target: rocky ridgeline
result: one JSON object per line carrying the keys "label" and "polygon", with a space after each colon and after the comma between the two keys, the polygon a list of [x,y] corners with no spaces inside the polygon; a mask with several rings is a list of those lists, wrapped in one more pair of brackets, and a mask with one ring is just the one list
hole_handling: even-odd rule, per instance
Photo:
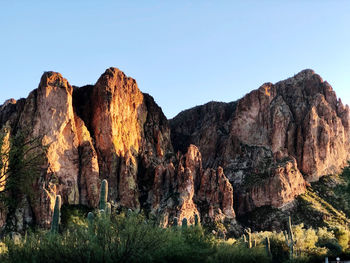
{"label": "rocky ridgeline", "polygon": [[48,147],[40,178],[33,183],[35,197],[23,196],[13,215],[9,215],[6,207],[0,205],[0,226],[4,226],[9,219],[20,230],[27,225],[33,223],[46,227],[50,226],[56,195],[61,195],[63,204],[81,204],[96,208],[99,198],[100,182],[106,178],[109,183],[109,199],[113,205],[138,210],[142,209],[160,218],[163,225],[172,224],[175,217],[180,223],[185,217],[192,225],[197,215],[203,223],[222,222],[227,226],[235,227],[235,213],[243,214],[257,207],[268,205],[282,207],[290,203],[298,195],[305,191],[307,182],[317,180],[320,176],[339,171],[349,158],[349,109],[338,100],[330,85],[310,70],[303,71],[292,78],[275,84],[267,83],[236,102],[228,103],[212,102],[183,112],[168,122],[161,109],[150,95],[142,93],[137,86],[136,81],[115,68],[109,68],[93,86],[73,87],[59,73],[46,72],[42,77],[38,88],[30,93],[27,99],[10,100],[0,107],[0,129],[9,129],[11,137],[19,130],[29,130],[29,136],[35,138],[42,135],[42,144]]}
{"label": "rocky ridgeline", "polygon": [[183,152],[189,144],[195,144],[201,152],[204,167],[216,168],[221,166],[233,187],[235,199],[234,208],[237,214],[242,214],[255,208],[267,205],[282,207],[292,201],[298,195],[304,192],[308,182],[316,181],[321,176],[338,172],[347,162],[349,158],[350,135],[349,124],[349,106],[345,107],[337,97],[331,86],[311,70],[304,70],[293,77],[275,84],[265,83],[258,89],[251,92],[236,102],[228,103],[211,102],[182,112],[170,121],[172,141],[175,151],[179,150]]}

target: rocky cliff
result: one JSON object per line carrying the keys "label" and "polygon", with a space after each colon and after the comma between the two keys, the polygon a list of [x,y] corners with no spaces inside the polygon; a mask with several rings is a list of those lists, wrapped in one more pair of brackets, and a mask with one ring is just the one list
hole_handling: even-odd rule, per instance
{"label": "rocky cliff", "polygon": [[251,92],[236,102],[228,103],[221,103],[213,102],[182,112],[170,121],[173,143],[175,150],[184,151],[189,144],[196,144],[202,154],[204,167],[215,168],[221,166],[235,190],[235,202],[234,206],[237,213],[242,214],[255,208],[266,205],[277,207],[282,207],[290,202],[298,195],[304,192],[307,182],[315,181],[321,176],[337,172],[344,166],[349,158],[350,137],[349,122],[349,106],[345,107],[337,97],[331,86],[311,70],[304,70],[293,77],[275,84],[265,83],[258,89]]}
{"label": "rocky cliff", "polygon": [[201,155],[195,146],[190,145],[184,154],[175,155],[171,141],[169,124],[161,109],[149,94],[143,94],[138,88],[135,80],[126,76],[123,72],[115,68],[108,68],[95,84],[82,87],[73,87],[59,73],[51,72],[44,73],[38,87],[26,98],[19,101],[10,100],[0,107],[0,129],[8,131],[13,136],[24,129],[29,138],[41,138],[41,143],[46,149],[43,164],[36,180],[32,182],[35,196],[23,195],[12,214],[2,205],[0,226],[11,225],[18,230],[33,223],[47,228],[50,224],[56,194],[62,195],[63,204],[70,205],[79,204],[95,208],[98,202],[100,182],[103,178],[109,181],[109,199],[115,208],[124,207],[136,210],[142,209],[163,219],[162,224],[167,224],[177,217],[181,220],[185,217],[193,224],[195,213],[210,221],[216,218],[225,219],[234,219],[232,187],[223,173],[222,169],[203,171]]}
{"label": "rocky cliff", "polygon": [[55,197],[59,193],[65,205],[83,205],[93,208],[98,204],[100,181],[107,178],[109,184],[109,198],[114,208],[125,207],[159,217],[161,225],[171,224],[176,216],[180,222],[185,217],[193,224],[195,215],[199,215],[203,223],[221,222],[234,231],[236,214],[243,214],[255,208],[268,205],[280,208],[292,202],[296,196],[304,192],[308,182],[316,180],[322,175],[335,172],[342,168],[349,157],[349,108],[343,106],[330,86],[311,70],[303,71],[294,77],[275,84],[267,83],[236,102],[228,103],[213,102],[182,112],[169,122],[151,96],[140,91],[135,81],[116,68],[108,68],[95,84],[82,87],[73,87],[57,72],[44,72],[38,87],[26,99],[6,101],[0,108],[0,130],[8,132],[9,139],[25,129],[28,138],[39,138],[46,151],[40,171],[30,187],[34,189],[34,195],[21,194],[14,211],[9,211],[3,203],[0,207],[0,227],[10,224],[19,231],[31,223],[46,227],[50,225]]}

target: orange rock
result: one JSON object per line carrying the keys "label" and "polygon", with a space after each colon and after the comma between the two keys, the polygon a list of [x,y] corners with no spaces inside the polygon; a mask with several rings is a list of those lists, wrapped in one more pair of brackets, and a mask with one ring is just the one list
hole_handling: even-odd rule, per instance
{"label": "orange rock", "polygon": [[[282,207],[292,202],[296,196],[304,192],[309,181],[317,180],[320,176],[340,170],[349,158],[349,107],[345,106],[338,100],[330,85],[310,70],[303,71],[291,78],[274,84],[266,83],[237,102],[225,103],[212,102],[183,112],[170,121],[171,128],[161,109],[150,95],[144,94],[138,89],[136,81],[115,68],[108,68],[95,84],[82,87],[72,87],[59,73],[47,72],[42,76],[38,89],[34,90],[27,98],[16,101],[10,100],[0,107],[0,129],[6,125],[13,129],[28,129],[32,137],[43,136],[42,144],[48,146],[46,161],[39,179],[32,184],[36,195],[31,198],[23,195],[23,200],[16,211],[16,220],[23,225],[35,220],[36,224],[46,227],[50,226],[55,196],[60,193],[64,204],[80,204],[96,207],[99,196],[100,180],[107,179],[109,183],[109,200],[117,205],[137,210],[144,209],[160,217],[160,225],[170,224],[176,216],[180,224],[185,216],[192,225],[196,214],[205,222],[229,220],[233,223],[236,214],[242,214],[257,207],[267,205]],[[0,205],[0,227],[6,223],[7,208]]]}

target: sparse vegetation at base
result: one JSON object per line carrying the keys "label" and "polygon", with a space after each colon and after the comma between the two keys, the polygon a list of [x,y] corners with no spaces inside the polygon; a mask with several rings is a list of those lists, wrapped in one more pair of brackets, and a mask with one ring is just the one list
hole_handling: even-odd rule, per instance
{"label": "sparse vegetation at base", "polygon": [[[216,238],[199,225],[195,226],[162,228],[154,221],[146,219],[143,215],[129,212],[117,214],[113,213],[110,217],[103,213],[95,212],[93,222],[89,221],[85,215],[81,217],[75,214],[59,233],[41,230],[29,233],[20,238],[5,237],[0,244],[0,262],[8,263],[13,262],[129,262],[253,262],[261,263],[268,262],[321,262],[326,255],[331,256],[349,253],[349,238],[350,232],[346,229],[330,230],[325,227],[315,229],[306,227],[302,224],[292,226],[294,244],[293,257],[282,232],[250,232],[250,246],[242,234],[241,238],[224,240]],[[269,246],[265,245],[268,236]]]}

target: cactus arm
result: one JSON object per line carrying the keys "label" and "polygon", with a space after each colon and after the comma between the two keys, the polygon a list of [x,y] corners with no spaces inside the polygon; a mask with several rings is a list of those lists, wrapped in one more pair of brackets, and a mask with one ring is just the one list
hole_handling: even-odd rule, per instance
{"label": "cactus arm", "polygon": [[87,216],[88,222],[88,229],[90,233],[94,233],[94,214],[91,212],[89,212]]}
{"label": "cactus arm", "polygon": [[294,246],[296,243],[296,241],[294,241],[294,237],[292,228],[291,217],[289,216],[287,224],[287,230],[283,231],[284,237],[285,235],[286,244],[288,245],[290,253],[290,259],[293,259],[294,251]]}
{"label": "cactus arm", "polygon": [[294,237],[292,229],[291,218],[289,215],[288,226],[288,230],[289,236],[292,242],[294,242]]}
{"label": "cactus arm", "polygon": [[57,195],[55,201],[55,205],[52,219],[51,228],[51,233],[58,233],[59,229],[60,220],[60,216],[61,200],[61,196],[59,195]]}
{"label": "cactus arm", "polygon": [[197,214],[195,214],[194,218],[195,222],[195,226],[197,226],[201,223],[199,223],[199,218]]}
{"label": "cactus arm", "polygon": [[178,219],[176,216],[173,220],[173,227],[177,227],[178,225]]}
{"label": "cactus arm", "polygon": [[248,248],[252,248],[252,241],[251,234],[251,230],[252,229],[248,228],[244,230],[246,233],[248,237],[248,241],[247,244]]}
{"label": "cactus arm", "polygon": [[106,208],[107,199],[108,195],[108,181],[104,179],[101,184],[100,195],[99,209],[101,210],[105,210]]}
{"label": "cactus arm", "polygon": [[183,218],[182,223],[182,228],[187,228],[187,218]]}
{"label": "cactus arm", "polygon": [[94,214],[91,212],[89,212],[87,216],[88,222],[89,224],[93,224],[94,218]]}
{"label": "cactus arm", "polygon": [[283,231],[283,232],[285,239],[287,245],[289,245],[289,240],[288,235],[286,231]]}
{"label": "cactus arm", "polygon": [[270,242],[269,237],[266,237],[265,240],[265,246],[266,252],[269,257],[271,257],[271,253]]}
{"label": "cactus arm", "polygon": [[109,218],[111,215],[111,204],[108,202],[106,202],[105,211],[106,214]]}

